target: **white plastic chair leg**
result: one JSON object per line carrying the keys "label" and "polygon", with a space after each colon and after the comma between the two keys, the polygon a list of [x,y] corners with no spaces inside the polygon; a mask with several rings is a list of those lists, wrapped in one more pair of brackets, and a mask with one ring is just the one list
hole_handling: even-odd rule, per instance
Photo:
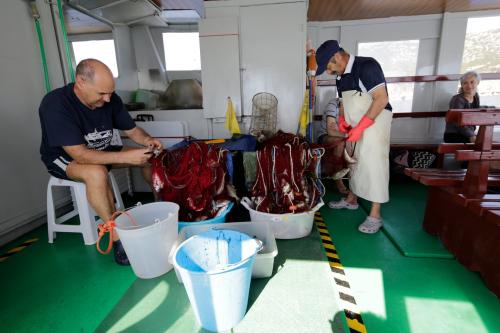
{"label": "white plastic chair leg", "polygon": [[55,209],[53,201],[52,186],[52,180],[51,178],[47,187],[47,215],[48,237],[48,241],[49,243],[53,243],[53,241],[56,236],[54,230],[55,222]]}
{"label": "white plastic chair leg", "polygon": [[[97,226],[98,222],[95,221],[96,214],[88,202],[86,192],[86,187],[84,183],[77,182],[51,177],[47,187],[47,215],[48,237],[49,243],[53,243],[57,232],[73,232],[82,234],[86,245],[91,245],[96,243],[98,238]],[[60,217],[56,217],[53,193],[53,187],[70,187],[73,210]],[[116,202],[115,206],[117,210],[121,210],[125,209],[118,185],[112,173],[109,173],[110,182]],[[79,214],[80,225],[66,224],[62,223]]]}
{"label": "white plastic chair leg", "polygon": [[81,231],[86,245],[92,245],[96,243],[98,238],[97,225],[95,221],[94,212],[90,205],[88,203],[86,195],[86,186],[80,186],[76,188],[75,187],[76,205],[78,210],[80,222]]}
{"label": "white plastic chair leg", "polygon": [[113,192],[113,193],[115,200],[115,208],[118,210],[123,210],[125,209],[124,205],[119,188],[119,187],[114,176],[112,172],[109,172],[109,177]]}

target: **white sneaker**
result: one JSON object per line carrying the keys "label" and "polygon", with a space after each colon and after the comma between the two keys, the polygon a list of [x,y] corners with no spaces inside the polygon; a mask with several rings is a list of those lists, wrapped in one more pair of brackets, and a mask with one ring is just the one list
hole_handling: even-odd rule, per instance
{"label": "white sneaker", "polygon": [[383,225],[383,221],[381,218],[377,218],[369,216],[368,216],[363,223],[359,225],[358,230],[361,232],[371,234],[378,232],[378,231]]}
{"label": "white sneaker", "polygon": [[346,201],[345,198],[343,198],[339,201],[330,201],[328,204],[329,207],[333,209],[344,209],[355,210],[359,208],[359,205],[356,203],[352,204]]}

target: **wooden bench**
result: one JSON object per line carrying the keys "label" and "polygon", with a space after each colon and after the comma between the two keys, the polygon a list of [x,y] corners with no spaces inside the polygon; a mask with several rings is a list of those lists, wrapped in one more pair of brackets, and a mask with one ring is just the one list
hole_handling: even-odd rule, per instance
{"label": "wooden bench", "polygon": [[447,113],[446,121],[455,123],[461,126],[468,125],[480,125],[475,144],[441,144],[438,149],[439,153],[454,153],[457,160],[468,161],[468,168],[459,170],[427,169],[406,169],[405,174],[422,183],[429,186],[427,203],[423,226],[425,230],[431,234],[439,236],[446,247],[456,256],[457,260],[469,269],[480,272],[489,288],[500,298],[500,194],[487,194],[488,186],[500,186],[500,171],[489,172],[489,165],[491,161],[500,160],[500,144],[492,142],[494,125],[500,124],[500,109],[495,109],[451,110]]}
{"label": "wooden bench", "polygon": [[[466,175],[466,169],[450,170],[430,168],[426,169],[420,168],[421,169],[413,168],[405,168],[405,174],[427,186],[450,186],[457,187],[462,185]],[[489,186],[493,186],[495,187],[500,186],[500,172],[490,172],[488,175],[487,182]]]}

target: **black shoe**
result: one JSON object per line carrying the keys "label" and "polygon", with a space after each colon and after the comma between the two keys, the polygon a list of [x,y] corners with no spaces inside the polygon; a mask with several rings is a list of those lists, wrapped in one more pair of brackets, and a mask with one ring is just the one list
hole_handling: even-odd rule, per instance
{"label": "black shoe", "polygon": [[120,240],[118,240],[113,242],[114,258],[117,264],[127,266],[125,265],[130,265],[130,263],[127,256],[122,244]]}

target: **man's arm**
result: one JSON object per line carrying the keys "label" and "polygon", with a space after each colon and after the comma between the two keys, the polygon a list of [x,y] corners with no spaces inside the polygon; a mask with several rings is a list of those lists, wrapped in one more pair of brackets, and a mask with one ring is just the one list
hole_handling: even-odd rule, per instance
{"label": "man's arm", "polygon": [[81,145],[63,146],[63,148],[74,160],[76,162],[80,164],[95,164],[102,165],[119,164],[142,165],[146,163],[151,156],[151,152],[149,149],[145,148],[132,149],[124,151],[114,152],[100,151],[89,149],[83,144]]}
{"label": "man's arm", "polygon": [[163,149],[163,145],[162,145],[161,141],[158,140],[152,137],[140,127],[137,126],[129,130],[124,131],[126,135],[136,143],[144,146],[149,148],[150,149],[159,150]]}
{"label": "man's arm", "polygon": [[337,122],[335,118],[331,116],[327,116],[326,122],[327,134],[330,136],[342,138],[345,137],[345,134],[338,130],[338,127]]}
{"label": "man's arm", "polygon": [[363,134],[364,130],[372,125],[375,121],[375,119],[384,109],[388,102],[388,98],[385,87],[386,86],[382,86],[374,90],[370,93],[373,98],[373,100],[369,108],[365,114],[358,123],[353,129],[349,131],[347,141],[354,142],[360,140]]}
{"label": "man's arm", "polygon": [[376,118],[385,108],[388,103],[388,97],[385,86],[381,86],[370,93],[373,98],[373,100],[368,110],[365,115],[369,118],[373,120],[377,119]]}

